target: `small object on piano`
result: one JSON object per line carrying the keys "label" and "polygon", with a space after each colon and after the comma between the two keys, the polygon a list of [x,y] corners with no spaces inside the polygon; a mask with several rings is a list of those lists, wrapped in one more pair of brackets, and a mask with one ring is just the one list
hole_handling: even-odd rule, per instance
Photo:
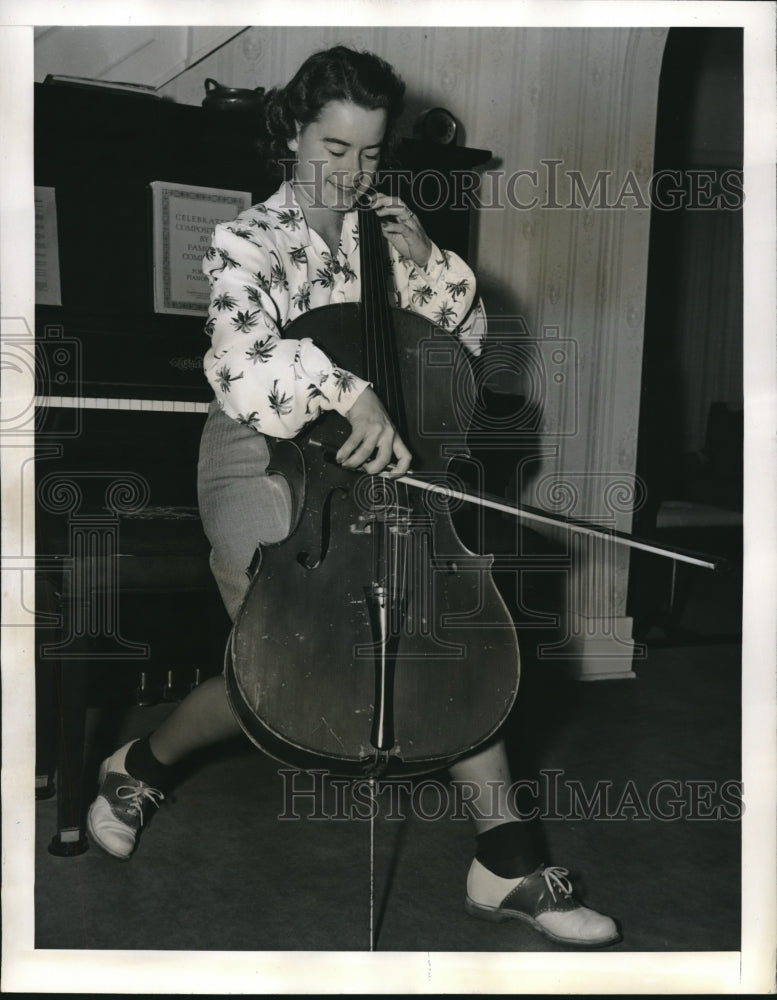
{"label": "small object on piano", "polygon": [[222,85],[212,78],[206,78],[204,82],[205,96],[202,101],[202,107],[209,111],[246,112],[256,115],[262,110],[265,91],[263,87],[258,87],[251,89],[228,87]]}
{"label": "small object on piano", "polygon": [[446,145],[455,143],[458,131],[458,122],[448,110],[440,107],[435,107],[426,110],[419,115],[413,126],[413,135],[418,138]]}

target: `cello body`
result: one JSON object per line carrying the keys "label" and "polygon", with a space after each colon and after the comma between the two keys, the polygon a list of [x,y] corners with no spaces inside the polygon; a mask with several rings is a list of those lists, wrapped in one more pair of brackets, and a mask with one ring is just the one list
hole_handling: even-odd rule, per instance
{"label": "cello body", "polygon": [[[447,503],[434,495],[410,491],[388,478],[343,469],[332,458],[351,430],[347,420],[330,410],[295,439],[273,442],[268,472],[286,478],[294,504],[291,531],[284,541],[263,548],[227,647],[225,673],[231,706],[250,740],[278,760],[301,769],[323,768],[339,776],[423,774],[450,764],[490,738],[508,717],[519,687],[520,659],[514,624],[489,572],[493,558],[473,553],[458,539]],[[413,467],[444,480],[453,454],[461,454],[475,392],[469,361],[453,336],[413,312],[390,309],[403,417],[392,416],[413,456]],[[296,319],[286,332],[296,338],[311,337],[339,367],[368,373],[361,334],[364,307],[358,303],[323,307]]]}

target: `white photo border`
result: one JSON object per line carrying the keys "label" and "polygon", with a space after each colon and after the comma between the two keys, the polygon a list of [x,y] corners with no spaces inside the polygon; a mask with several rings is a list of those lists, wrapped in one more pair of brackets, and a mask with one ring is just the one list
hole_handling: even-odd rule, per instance
{"label": "white photo border", "polygon": [[[32,442],[0,440],[2,487],[2,793],[3,991],[56,993],[468,993],[767,993],[774,989],[775,893],[775,637],[777,633],[776,540],[776,486],[775,296],[775,5],[770,2],[630,2],[626,0],[528,2],[475,0],[351,2],[336,7],[340,24],[567,26],[742,26],[745,46],[745,463],[745,602],[743,708],[745,802],[742,830],[742,951],[733,953],[469,954],[248,953],[35,951],[33,912],[34,860],[34,637],[29,626],[13,617],[24,553],[34,552],[34,534],[19,497],[24,467],[32,458]],[[212,24],[315,25],[330,8],[317,2],[268,3],[203,0],[109,3],[98,0],[6,0],[0,8],[0,187],[0,319],[3,342],[23,341],[33,327],[34,261],[32,126],[33,26],[55,24]],[[1,435],[31,386],[27,373],[2,369]]]}

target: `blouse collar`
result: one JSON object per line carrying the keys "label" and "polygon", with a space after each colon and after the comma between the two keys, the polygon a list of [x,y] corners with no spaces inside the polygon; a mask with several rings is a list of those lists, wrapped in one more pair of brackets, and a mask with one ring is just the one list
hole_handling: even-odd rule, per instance
{"label": "blouse collar", "polygon": [[[323,237],[315,230],[309,227],[303,211],[297,199],[292,182],[286,179],[273,197],[265,204],[280,216],[284,213],[292,213],[298,219],[300,242],[305,246],[314,246],[312,234],[315,233],[315,238],[320,247],[322,252],[329,253],[329,249]],[[350,258],[358,248],[358,214],[355,208],[343,214],[339,248],[346,257]]]}

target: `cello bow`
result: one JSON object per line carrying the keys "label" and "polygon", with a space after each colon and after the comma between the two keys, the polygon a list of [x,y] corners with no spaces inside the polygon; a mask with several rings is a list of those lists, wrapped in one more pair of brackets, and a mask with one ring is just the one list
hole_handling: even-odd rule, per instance
{"label": "cello bow", "polygon": [[568,529],[586,535],[604,538],[625,546],[645,551],[659,556],[713,570],[720,570],[728,567],[727,561],[723,557],[705,554],[673,546],[662,545],[613,528],[604,527],[549,512],[525,504],[510,504],[486,494],[473,495],[446,485],[431,483],[408,475],[395,478],[398,482],[443,496],[506,513],[521,519]]}
{"label": "cello bow", "polygon": [[[585,535],[601,538],[678,562],[683,562],[703,568],[718,571],[728,569],[728,561],[722,556],[701,553],[679,547],[661,544],[612,528],[605,527],[550,512],[524,504],[510,503],[486,493],[471,494],[440,483],[432,483],[418,478],[412,473],[397,477],[392,476],[390,466],[377,476],[455,500],[495,510],[525,520],[571,530]],[[311,439],[310,443],[324,448],[327,461],[335,462],[335,449],[324,442]]]}

